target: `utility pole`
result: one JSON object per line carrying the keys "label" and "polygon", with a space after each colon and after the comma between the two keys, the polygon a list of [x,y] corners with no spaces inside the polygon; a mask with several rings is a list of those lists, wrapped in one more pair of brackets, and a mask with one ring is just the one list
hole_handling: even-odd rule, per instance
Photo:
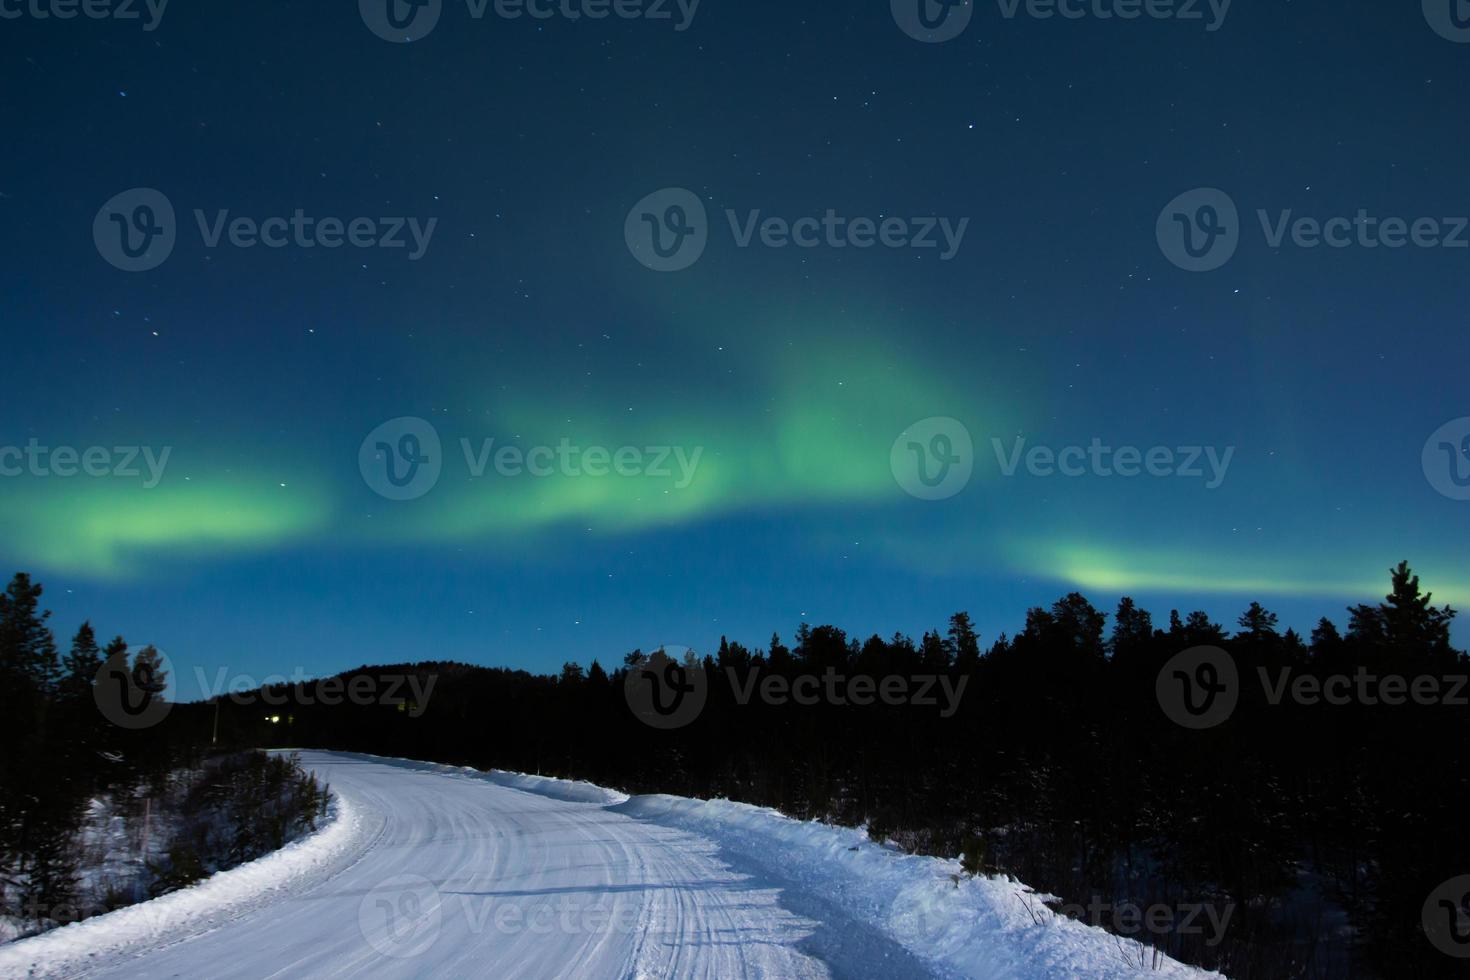
{"label": "utility pole", "polygon": [[211,742],[212,746],[217,745],[219,713],[219,698],[217,694],[214,700],[214,705],[213,728]]}

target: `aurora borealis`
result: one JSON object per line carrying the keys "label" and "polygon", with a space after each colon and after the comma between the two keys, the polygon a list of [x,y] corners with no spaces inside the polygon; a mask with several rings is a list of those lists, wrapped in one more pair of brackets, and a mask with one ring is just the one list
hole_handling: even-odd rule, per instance
{"label": "aurora borealis", "polygon": [[[1466,414],[1465,254],[1452,249],[1274,248],[1249,234],[1223,269],[1193,274],[1171,264],[1154,238],[1159,210],[1188,187],[1226,187],[1249,223],[1259,208],[1305,214],[1454,215],[1470,208],[1461,188],[1464,135],[1427,122],[1455,111],[1470,51],[1429,31],[1417,6],[1346,12],[1321,0],[1259,10],[1237,3],[1217,31],[1177,22],[1008,21],[982,5],[963,38],[929,45],[904,36],[883,3],[793,14],[787,5],[704,2],[686,31],[640,22],[485,21],[390,45],[362,26],[355,9],[275,2],[238,9],[170,9],[155,31],[109,22],[22,19],[0,23],[8,150],[0,167],[1,445],[171,448],[164,477],[0,476],[0,557],[42,580],[62,631],[81,619],[170,653],[189,697],[193,666],[265,675],[436,657],[544,670],[665,642],[709,649],[723,633],[755,645],[806,620],[866,633],[920,632],[967,608],[987,641],[1022,624],[1025,610],[1076,588],[1108,611],[1125,592],[1155,613],[1202,608],[1227,624],[1255,598],[1300,630],[1384,591],[1389,566],[1407,557],[1439,600],[1470,603],[1470,504],[1436,493],[1419,465],[1426,437]],[[660,274],[634,260],[623,239],[630,207],[661,187],[688,187],[711,207],[782,217],[930,215],[971,222],[953,259],[911,248],[739,247],[718,228],[692,268]],[[212,215],[416,216],[438,222],[421,259],[391,249],[204,246],[190,228],[196,208]],[[1001,474],[991,440],[1032,444],[1235,447],[1226,480]],[[493,445],[699,448],[689,485],[661,476],[473,476],[461,449]],[[102,203],[129,187],[159,188],[181,216],[176,250],[158,269],[125,273],[98,257],[92,223]],[[974,477],[957,496],[929,502],[904,493],[890,468],[890,448],[906,427],[931,416],[959,419],[974,439]],[[358,473],[358,447],[376,426],[403,415],[427,420],[443,442],[443,475],[422,498],[386,501]]]}

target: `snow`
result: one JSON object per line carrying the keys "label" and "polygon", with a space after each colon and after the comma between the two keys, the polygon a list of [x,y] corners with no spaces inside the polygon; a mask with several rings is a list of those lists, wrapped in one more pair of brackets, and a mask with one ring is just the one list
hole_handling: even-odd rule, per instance
{"label": "snow", "polygon": [[864,831],[793,819],[773,810],[725,800],[705,801],[660,795],[635,797],[611,810],[719,840],[731,863],[757,870],[870,928],[885,933],[944,972],[987,980],[1151,977],[1200,978],[1221,976],[1165,959],[1155,965],[1152,949],[1050,911],[1041,896],[1014,879],[965,876],[960,861],[905,854],[873,842]]}
{"label": "snow", "polygon": [[82,973],[103,959],[112,960],[133,950],[148,949],[190,933],[216,927],[253,908],[271,904],[286,890],[312,882],[344,855],[360,834],[360,819],[352,804],[335,793],[326,819],[317,831],[259,859],[213,875],[190,887],[0,947],[0,977],[71,975]]}
{"label": "snow", "polygon": [[301,760],[335,790],[335,819],[322,831],[266,858],[215,876],[196,887],[0,949],[0,976],[419,977],[423,976],[612,977],[859,976],[1017,978],[1217,977],[1166,960],[1155,968],[1136,944],[1054,914],[1014,880],[960,877],[958,861],[904,855],[874,843],[862,831],[793,820],[774,811],[732,802],[623,794],[585,783],[368,756],[306,751]]}

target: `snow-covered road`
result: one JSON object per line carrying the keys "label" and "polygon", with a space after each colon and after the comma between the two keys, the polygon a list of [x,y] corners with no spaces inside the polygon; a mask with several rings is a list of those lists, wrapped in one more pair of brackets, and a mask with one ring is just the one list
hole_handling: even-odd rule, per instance
{"label": "snow-covered road", "polygon": [[340,869],[211,930],[164,947],[134,952],[92,975],[108,977],[596,977],[815,977],[839,974],[933,975],[896,944],[858,929],[806,919],[783,906],[781,890],[730,868],[709,840],[610,811],[600,802],[555,799],[491,782],[479,774],[385,759],[306,752],[302,760],[344,797],[359,825]]}
{"label": "snow-covered road", "polygon": [[686,977],[974,977],[989,980],[1076,980],[1080,978],[1188,980],[1217,977],[1155,956],[1151,949],[1051,913],[1034,893],[1013,879],[964,877],[957,861],[901,854],[868,840],[863,831],[800,821],[744,804],[663,796],[627,797],[589,784],[349,754],[302,752],[302,762],[330,784],[337,797],[336,819],[319,832],[274,854],[158,899],[0,948],[0,976],[280,978],[335,977],[651,978]]}

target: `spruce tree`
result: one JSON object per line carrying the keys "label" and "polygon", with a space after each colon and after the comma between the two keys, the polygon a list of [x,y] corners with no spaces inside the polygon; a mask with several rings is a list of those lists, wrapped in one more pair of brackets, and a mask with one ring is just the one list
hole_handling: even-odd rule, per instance
{"label": "spruce tree", "polygon": [[60,700],[73,705],[90,702],[92,698],[92,688],[103,661],[93,628],[89,622],[84,622],[73,639],[70,651],[63,659],[63,674],[59,690]]}
{"label": "spruce tree", "polygon": [[962,611],[954,614],[949,621],[948,637],[954,654],[955,665],[958,670],[968,673],[977,667],[980,659],[979,638],[968,613]]}
{"label": "spruce tree", "polygon": [[1268,611],[1258,602],[1251,602],[1248,610],[1239,617],[1238,622],[1243,638],[1259,641],[1275,637],[1278,618],[1276,614]]}

